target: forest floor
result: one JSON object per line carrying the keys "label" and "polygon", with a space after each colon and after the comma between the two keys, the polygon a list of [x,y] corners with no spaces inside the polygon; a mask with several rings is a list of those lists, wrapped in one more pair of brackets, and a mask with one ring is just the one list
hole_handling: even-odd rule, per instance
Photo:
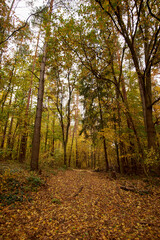
{"label": "forest floor", "polygon": [[[44,184],[39,188],[32,192],[28,190],[28,195],[23,195],[23,201],[12,201],[12,204],[1,204],[0,225],[0,239],[7,240],[28,240],[71,239],[76,240],[84,239],[88,240],[123,239],[152,239],[160,239],[160,193],[159,178],[155,182],[144,179],[140,179],[121,177],[114,179],[108,174],[82,170],[64,170],[44,177]],[[6,182],[12,182],[12,189],[14,184],[17,188],[23,185],[22,191],[27,191],[27,187],[21,179],[13,180],[15,176],[19,176],[20,173],[13,174],[9,173],[5,175],[5,181],[1,182],[2,192],[5,192]],[[32,183],[38,184],[38,177],[32,178]],[[25,179],[25,171],[21,177]],[[1,175],[2,181],[4,176]],[[130,191],[125,191],[126,188]],[[2,187],[5,184],[5,188]]]}

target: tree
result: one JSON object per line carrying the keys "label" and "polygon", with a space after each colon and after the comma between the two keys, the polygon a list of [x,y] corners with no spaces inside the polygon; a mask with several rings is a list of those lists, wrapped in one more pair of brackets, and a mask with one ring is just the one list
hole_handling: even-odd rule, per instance
{"label": "tree", "polygon": [[54,70],[54,87],[53,91],[54,97],[55,106],[56,106],[58,112],[58,116],[62,132],[63,147],[64,153],[64,165],[67,165],[67,146],[69,134],[70,124],[71,124],[72,100],[73,93],[75,86],[75,82],[77,77],[75,72],[72,70],[72,66],[68,67],[68,69],[65,69],[66,73],[66,74],[61,76],[61,72],[59,62],[57,62],[57,66]]}
{"label": "tree", "polygon": [[[160,43],[159,39],[160,29],[159,24],[157,20],[147,13],[148,8],[143,0],[138,1],[132,1],[128,2],[127,0],[121,2],[107,1],[95,0],[100,6],[103,11],[110,17],[114,24],[117,30],[124,38],[130,50],[132,58],[137,74],[139,82],[139,87],[141,96],[143,111],[144,120],[144,124],[146,129],[148,145],[149,150],[151,147],[156,148],[156,134],[153,122],[152,107],[153,107],[152,96],[151,71],[154,66],[159,63],[159,53]],[[156,7],[160,4],[157,2]]]}
{"label": "tree", "polygon": [[[44,42],[42,59],[40,73],[39,85],[37,101],[37,105],[35,122],[33,139],[32,146],[31,166],[31,170],[38,170],[39,151],[40,147],[40,137],[41,125],[42,111],[43,103],[44,87],[45,69],[47,58],[47,50],[48,42],[50,34],[50,23],[49,21],[46,27],[45,42]],[[51,19],[53,4],[54,0],[51,0],[50,2],[50,6],[48,14],[49,14],[49,19]]]}
{"label": "tree", "polygon": [[40,34],[41,29],[41,25],[40,24],[39,32],[37,38],[37,42],[35,52],[33,59],[33,62],[31,70],[31,79],[28,93],[28,97],[27,102],[25,116],[24,123],[24,127],[23,132],[21,137],[20,146],[19,160],[20,162],[24,162],[26,158],[27,142],[27,138],[28,134],[27,134],[29,122],[28,116],[29,112],[29,108],[30,104],[31,94],[33,82],[34,72],[36,64],[37,53],[38,49]]}

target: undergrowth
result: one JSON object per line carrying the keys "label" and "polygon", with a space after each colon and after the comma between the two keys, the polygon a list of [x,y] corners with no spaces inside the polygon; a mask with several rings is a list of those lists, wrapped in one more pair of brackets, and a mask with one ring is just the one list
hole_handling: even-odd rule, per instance
{"label": "undergrowth", "polygon": [[26,171],[27,170],[16,171],[16,172],[9,169],[6,170],[0,174],[0,203],[2,207],[8,205],[14,204],[18,202],[32,201],[31,192],[39,191],[38,190],[40,187],[45,185],[45,184],[44,180],[35,173]]}

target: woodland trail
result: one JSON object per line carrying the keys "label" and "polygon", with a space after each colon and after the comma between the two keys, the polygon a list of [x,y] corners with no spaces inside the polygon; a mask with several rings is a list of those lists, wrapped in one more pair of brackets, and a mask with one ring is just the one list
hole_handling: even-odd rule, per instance
{"label": "woodland trail", "polygon": [[[19,240],[23,239],[30,240],[69,239],[78,240],[83,239],[87,240],[124,239],[160,239],[160,192],[158,187],[155,186],[153,194],[147,194],[141,195],[138,193],[121,190],[119,185],[124,184],[125,179],[116,180],[109,178],[106,173],[99,173],[87,171],[76,171],[69,170],[57,172],[57,175],[51,175],[47,180],[47,187],[44,187],[36,193],[33,193],[33,201],[22,203],[12,208],[8,206],[3,209],[1,213],[1,239],[5,240]],[[134,185],[138,188],[144,188],[145,183],[140,180],[134,180],[128,183]]]}

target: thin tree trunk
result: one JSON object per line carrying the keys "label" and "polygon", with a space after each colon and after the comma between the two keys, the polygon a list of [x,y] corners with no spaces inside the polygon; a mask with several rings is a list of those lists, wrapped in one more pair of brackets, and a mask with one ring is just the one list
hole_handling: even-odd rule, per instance
{"label": "thin tree trunk", "polygon": [[[117,163],[118,169],[117,168],[119,174],[120,172],[120,160],[119,151],[119,147],[117,139],[115,141],[115,146],[117,159]],[[114,113],[114,129],[117,136],[117,130],[116,121],[116,117]]]}
{"label": "thin tree trunk", "polygon": [[52,150],[51,150],[53,155],[54,155],[55,145],[55,139],[54,134],[55,120],[55,116],[53,119],[53,131],[52,144]]}
{"label": "thin tree trunk", "polygon": [[75,132],[76,146],[76,166],[77,168],[79,163],[78,162],[78,125],[79,119],[78,115],[79,107],[79,94],[77,91],[76,98],[76,104],[75,119]]}
{"label": "thin tree trunk", "polygon": [[80,167],[79,166],[79,160],[78,147],[78,139],[76,137],[76,168]]}
{"label": "thin tree trunk", "polygon": [[49,97],[48,100],[48,111],[47,120],[46,129],[45,142],[45,151],[46,153],[47,149],[48,135],[49,123]]}
{"label": "thin tree trunk", "polygon": [[72,137],[71,147],[70,150],[68,162],[68,166],[70,167],[71,163],[71,158],[73,145],[74,140],[75,128],[74,126]]}
{"label": "thin tree trunk", "polygon": [[10,123],[8,134],[7,141],[7,148],[10,149],[11,143],[11,139],[12,129],[14,117],[12,116]]}
{"label": "thin tree trunk", "polygon": [[[108,156],[107,152],[107,148],[105,136],[102,137],[103,141],[104,151],[105,157],[106,169],[106,173],[109,169]],[[104,127],[104,123],[102,109],[100,97],[98,94],[99,108],[100,114],[101,126],[102,130]]]}

